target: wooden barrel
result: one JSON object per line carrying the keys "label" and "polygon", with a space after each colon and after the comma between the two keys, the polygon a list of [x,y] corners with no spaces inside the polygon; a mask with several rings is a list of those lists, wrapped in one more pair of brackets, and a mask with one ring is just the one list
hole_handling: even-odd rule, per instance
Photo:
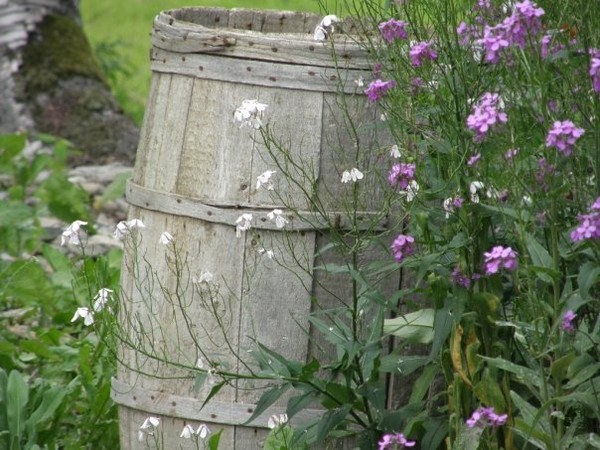
{"label": "wooden barrel", "polygon": [[[356,214],[365,229],[386,229],[388,219],[381,214],[380,176],[385,144],[379,141],[380,117],[364,96],[361,81],[371,78],[367,56],[353,40],[337,38],[335,62],[328,42],[315,41],[312,34],[321,17],[304,13],[211,8],[187,8],[159,13],[154,23],[151,55],[152,81],[133,176],[125,190],[132,217],[145,223],[135,250],[127,244],[123,267],[120,322],[129,341],[120,348],[121,365],[113,382],[112,398],[120,405],[121,447],[125,450],[144,448],[147,436],[138,441],[139,428],[148,416],[159,417],[162,448],[196,448],[179,436],[185,424],[206,423],[214,433],[222,428],[221,449],[261,449],[270,415],[285,412],[285,398],[277,402],[256,419],[247,424],[265,385],[241,380],[225,387],[202,408],[213,385],[210,380],[195,386],[194,366],[200,361],[219,361],[221,370],[244,372],[252,359],[247,352],[258,341],[292,360],[307,361],[318,352],[310,337],[318,335],[306,321],[317,297],[323,307],[338,307],[341,299],[350,299],[348,276],[317,270],[317,266],[339,262],[338,256],[325,252],[331,226],[342,235],[353,214],[348,208],[353,183],[341,183],[342,171],[357,167],[367,175],[361,182],[361,210]],[[249,98],[268,105],[263,120],[289,151],[271,160],[257,130],[234,123],[234,110]],[[275,170],[273,191],[256,187],[257,176],[268,170]],[[236,220],[243,214],[253,215],[252,228],[236,238]],[[289,221],[282,230],[266,215],[275,208],[283,209]],[[298,423],[315,417],[322,411],[309,408],[293,418]],[[158,244],[163,230],[174,236],[171,245]],[[357,138],[362,144],[361,160],[356,161]],[[294,182],[286,181],[281,169],[287,167]],[[199,282],[208,271],[214,276],[211,282]],[[357,134],[346,129],[350,115]],[[322,201],[316,209],[306,194]],[[156,355],[169,359],[170,363],[156,361]],[[398,279],[388,282],[397,289]]]}

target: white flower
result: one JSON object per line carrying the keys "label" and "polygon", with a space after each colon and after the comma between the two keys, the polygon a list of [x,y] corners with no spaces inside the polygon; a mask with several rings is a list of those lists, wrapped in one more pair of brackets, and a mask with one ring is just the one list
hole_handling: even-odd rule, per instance
{"label": "white flower", "polygon": [[354,80],[354,84],[355,83],[357,87],[363,87],[364,85],[364,80],[362,76],[361,75],[358,79]]}
{"label": "white flower", "polygon": [[445,214],[445,218],[448,219],[453,211],[454,210],[454,206],[453,201],[455,200],[451,197],[446,199],[443,202],[443,208],[446,212]]}
{"label": "white flower", "polygon": [[380,121],[385,122],[388,120],[387,115],[385,112],[380,114]]}
{"label": "white flower", "polygon": [[270,220],[274,220],[276,225],[279,229],[283,228],[289,221],[282,215],[283,213],[281,209],[274,209],[274,210],[268,213],[267,216]]}
{"label": "white flower", "polygon": [[146,227],[141,220],[137,219],[133,219],[129,221],[122,221],[117,224],[114,234],[115,238],[122,240],[126,236],[132,231],[136,229],[141,229]]}
{"label": "white flower", "polygon": [[416,180],[411,180],[408,185],[406,189],[406,200],[409,202],[413,201],[417,194],[419,190],[419,186]]}
{"label": "white flower", "polygon": [[88,326],[94,323],[94,319],[93,314],[87,307],[78,307],[72,319],[71,318],[71,322],[73,322],[80,318],[84,318],[84,323],[87,327]]}
{"label": "white flower", "polygon": [[68,241],[69,244],[76,245],[80,245],[80,238],[79,234],[81,226],[89,224],[86,221],[76,220],[63,231],[61,238],[61,247]]}
{"label": "white flower", "polygon": [[110,300],[110,296],[113,292],[113,290],[106,288],[101,288],[98,292],[94,298],[93,310],[98,312],[105,308],[109,301]]}
{"label": "white flower", "polygon": [[252,214],[246,213],[245,213],[238,217],[236,221],[236,237],[241,237],[241,232],[249,230],[251,228]]}
{"label": "white flower", "polygon": [[186,439],[190,439],[194,433],[194,431],[193,427],[189,424],[187,424],[183,429],[180,435],[180,437]]}
{"label": "white flower", "polygon": [[200,277],[193,281],[196,283],[201,284],[207,284],[213,281],[214,276],[213,275],[210,271],[204,270],[200,273]]}
{"label": "white flower", "polygon": [[145,434],[153,435],[154,428],[159,427],[160,419],[156,417],[147,417],[143,423],[138,431],[138,439],[140,442],[143,441]]}
{"label": "white flower", "polygon": [[353,168],[349,171],[347,170],[342,173],[342,177],[341,182],[344,183],[351,182],[349,181],[355,182],[362,179],[364,176],[362,172],[360,172],[357,168]]}
{"label": "white flower", "polygon": [[205,367],[205,365],[204,361],[202,357],[198,357],[196,364],[196,368],[200,369],[204,369]]}
{"label": "white flower", "polygon": [[173,236],[169,233],[166,231],[164,231],[161,235],[159,239],[159,242],[163,245],[167,245],[173,241]]}
{"label": "white flower", "polygon": [[268,105],[261,103],[256,99],[244,100],[241,105],[234,113],[234,122],[240,122],[240,128],[246,125],[256,129],[260,128],[262,124],[261,118]]}
{"label": "white flower", "polygon": [[526,195],[522,197],[522,204],[527,207],[531,207],[533,202],[531,197]]}
{"label": "white flower", "polygon": [[204,424],[200,424],[195,434],[201,438],[201,439],[205,439],[208,435],[210,432],[209,428]]}
{"label": "white flower", "polygon": [[316,27],[314,31],[314,40],[323,41],[327,39],[328,35],[335,31],[334,27],[334,23],[340,22],[336,15],[326,15]]}
{"label": "white flower", "polygon": [[267,250],[264,248],[260,248],[257,252],[261,255],[266,254],[266,255],[269,259],[273,259],[274,255],[274,251],[272,250]]}
{"label": "white flower", "polygon": [[268,422],[267,424],[270,429],[273,429],[280,425],[287,423],[288,419],[288,418],[287,414],[282,414],[276,415],[276,414],[269,417]]}
{"label": "white flower", "polygon": [[471,201],[475,203],[479,203],[479,200],[478,191],[484,188],[484,184],[480,181],[474,181],[470,183],[470,187]]}
{"label": "white flower", "polygon": [[401,155],[398,144],[397,146],[395,143],[391,148],[390,151],[390,156],[397,159],[401,157]]}
{"label": "white flower", "polygon": [[275,188],[271,179],[272,175],[276,173],[276,171],[267,170],[257,177],[256,189],[258,190],[260,187],[264,185],[267,190],[272,190]]}

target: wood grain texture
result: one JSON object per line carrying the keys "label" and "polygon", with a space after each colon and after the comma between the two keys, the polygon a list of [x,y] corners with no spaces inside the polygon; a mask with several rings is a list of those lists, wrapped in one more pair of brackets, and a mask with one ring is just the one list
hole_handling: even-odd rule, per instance
{"label": "wood grain texture", "polygon": [[[340,183],[342,170],[352,169],[357,139],[368,149],[358,167],[371,177],[385,170],[379,156],[386,141],[373,123],[375,114],[354,80],[367,75],[367,55],[361,54],[356,44],[349,41],[343,67],[336,67],[329,47],[312,41],[312,30],[320,18],[304,13],[189,8],[161,13],[155,23],[152,56],[153,79],[139,144],[136,167],[127,189],[131,218],[140,218],[146,225],[139,242],[138,258],[144,270],[133,268],[131,254],[125,257],[122,275],[121,320],[132,337],[143,328],[151,342],[141,342],[132,349],[122,348],[123,362],[113,386],[113,397],[121,406],[122,449],[131,450],[144,448],[137,440],[137,430],[147,415],[158,414],[164,422],[165,448],[188,448],[178,436],[185,424],[206,421],[214,432],[224,428],[221,447],[242,449],[263,448],[267,412],[249,426],[241,425],[264,391],[267,382],[238,381],[222,389],[213,399],[216,403],[199,410],[212,386],[208,383],[194,389],[197,358],[217,361],[221,370],[244,372],[258,368],[249,353],[257,341],[293,360],[304,362],[317,353],[308,338],[323,339],[309,327],[307,319],[318,295],[328,307],[348,299],[348,277],[330,275],[314,268],[324,261],[341,264],[347,255],[331,253],[315,258],[329,243],[329,235],[319,230],[332,225],[339,234],[351,229],[382,232],[388,228],[388,218],[381,214],[381,196],[371,194],[376,182],[365,179],[356,218],[351,210],[353,185]],[[263,142],[260,131],[233,122],[233,112],[248,98],[269,104],[262,121],[279,141],[270,151]],[[256,188],[256,177],[267,170],[276,170],[274,192]],[[274,208],[284,209],[291,223],[281,231],[265,215]],[[235,221],[243,213],[253,214],[255,227],[236,238]],[[359,126],[355,137],[347,134],[342,108],[346,108]],[[215,275],[209,289],[193,281],[205,270]],[[157,243],[163,230],[173,235],[174,243],[168,247]],[[144,356],[144,351],[170,359],[171,366]],[[318,417],[321,411],[317,408],[302,413],[299,417]],[[287,401],[285,396],[273,405],[273,411],[281,411]],[[313,203],[315,191],[325,199],[317,208]],[[183,263],[175,271],[173,248]],[[339,92],[346,92],[344,106],[335,101]],[[347,440],[335,448],[352,448]],[[382,257],[381,251],[365,259]]]}

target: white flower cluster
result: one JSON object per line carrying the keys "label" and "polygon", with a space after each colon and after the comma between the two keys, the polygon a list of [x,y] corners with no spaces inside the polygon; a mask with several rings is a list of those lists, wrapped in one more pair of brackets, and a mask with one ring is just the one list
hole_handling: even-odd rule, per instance
{"label": "white flower cluster", "polygon": [[326,15],[316,27],[314,31],[314,40],[321,41],[325,41],[329,35],[335,32],[334,24],[340,21],[336,15]]}
{"label": "white flower cluster", "polygon": [[106,288],[101,288],[93,299],[94,302],[91,310],[87,307],[78,307],[71,321],[73,322],[80,318],[84,320],[84,325],[87,326],[94,324],[94,313],[99,312],[106,308],[110,300],[110,297],[113,292],[113,290]]}
{"label": "white flower cluster", "polygon": [[264,112],[269,105],[261,103],[256,99],[244,100],[241,106],[236,109],[234,113],[234,121],[240,123],[240,127],[247,126],[257,129],[261,127],[262,123],[261,119]]}

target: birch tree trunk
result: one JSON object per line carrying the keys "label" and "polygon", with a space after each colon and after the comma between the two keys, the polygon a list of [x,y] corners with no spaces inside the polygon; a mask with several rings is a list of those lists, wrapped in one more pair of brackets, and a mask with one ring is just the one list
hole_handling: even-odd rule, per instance
{"label": "birch tree trunk", "polygon": [[20,131],[49,133],[70,140],[82,153],[74,158],[75,163],[120,161],[127,163],[133,163],[138,136],[138,130],[132,120],[126,117],[113,97],[100,67],[83,32],[78,8],[79,0],[0,0],[0,132],[11,132]]}

